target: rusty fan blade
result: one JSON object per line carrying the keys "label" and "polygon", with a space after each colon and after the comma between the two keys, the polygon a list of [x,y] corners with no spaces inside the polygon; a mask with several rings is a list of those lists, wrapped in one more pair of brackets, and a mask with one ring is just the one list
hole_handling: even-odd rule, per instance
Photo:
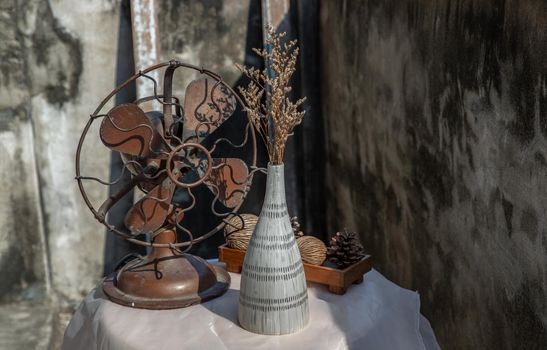
{"label": "rusty fan blade", "polygon": [[146,233],[150,233],[162,227],[167,217],[171,210],[171,203],[175,187],[170,178],[165,178],[162,183],[151,190],[145,197],[140,200],[130,209],[125,218],[126,227],[134,234]]}
{"label": "rusty fan blade", "polygon": [[210,134],[215,130],[234,113],[236,106],[236,98],[230,90],[220,82],[216,82],[206,79],[199,79],[191,82],[186,89],[184,105],[184,140],[195,142],[199,142]]}
{"label": "rusty fan blade", "polygon": [[244,161],[236,158],[213,158],[212,163],[212,170],[210,175],[204,182],[214,194],[218,194],[218,201],[228,208],[235,208],[242,202],[248,189],[247,186],[248,168]]}
{"label": "rusty fan blade", "polygon": [[150,120],[142,110],[136,104],[122,104],[111,109],[103,120],[100,127],[100,137],[105,146],[115,151],[135,156],[146,157],[153,155],[159,157],[156,153],[161,151],[162,146],[162,139]]}

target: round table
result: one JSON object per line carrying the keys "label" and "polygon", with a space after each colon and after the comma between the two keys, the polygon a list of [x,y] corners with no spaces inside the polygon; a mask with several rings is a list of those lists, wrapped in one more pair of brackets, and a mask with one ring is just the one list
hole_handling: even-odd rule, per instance
{"label": "round table", "polygon": [[322,349],[335,350],[350,349],[431,350],[439,348],[429,322],[420,313],[420,301],[418,293],[401,288],[388,280],[374,269],[364,275],[364,283],[351,286],[345,295],[330,294],[325,286],[310,284],[308,289],[310,312],[310,322],[306,328],[294,334],[279,336],[268,336],[251,333],[238,326],[237,317],[240,278],[239,274],[230,274],[232,279],[230,289],[222,296],[203,304],[186,308],[160,311],[129,308],[113,303],[97,288],[90,292],[75,313],[65,332],[62,349],[99,349],[104,350],[143,349],[153,350],[168,349],[280,349],[289,350]]}

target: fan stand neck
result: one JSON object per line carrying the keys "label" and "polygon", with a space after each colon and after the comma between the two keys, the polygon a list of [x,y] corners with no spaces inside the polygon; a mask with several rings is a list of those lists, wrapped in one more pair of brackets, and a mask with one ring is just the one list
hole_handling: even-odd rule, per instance
{"label": "fan stand neck", "polygon": [[[225,270],[209,263],[203,259],[189,254],[183,254],[176,250],[169,248],[153,247],[149,255],[142,259],[134,259],[103,281],[103,289],[110,299],[116,303],[137,308],[154,309],[168,309],[185,307],[203,302],[222,295],[229,288],[230,278]],[[156,243],[176,243],[177,239],[175,230],[166,229],[157,234],[152,240]]]}
{"label": "fan stand neck", "polygon": [[[177,236],[174,230],[166,229],[156,234],[152,239],[152,243],[167,244],[173,244],[177,243]],[[178,256],[183,255],[176,250],[171,248],[165,247],[157,247],[153,246],[148,257],[152,258],[156,258],[158,259],[164,257],[174,256]]]}

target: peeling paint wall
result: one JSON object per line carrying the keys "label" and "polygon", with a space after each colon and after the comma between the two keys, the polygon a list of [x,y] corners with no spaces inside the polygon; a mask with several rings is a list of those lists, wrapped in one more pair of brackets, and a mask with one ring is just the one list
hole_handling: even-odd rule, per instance
{"label": "peeling paint wall", "polygon": [[321,2],[322,82],[323,111],[326,123],[328,157],[327,168],[329,226],[331,230],[345,226],[358,230],[369,252],[374,255],[378,269],[397,283],[420,292],[423,312],[430,320],[443,349],[543,349],[547,346],[547,174],[547,3],[541,0],[522,2],[514,1],[325,1]]}

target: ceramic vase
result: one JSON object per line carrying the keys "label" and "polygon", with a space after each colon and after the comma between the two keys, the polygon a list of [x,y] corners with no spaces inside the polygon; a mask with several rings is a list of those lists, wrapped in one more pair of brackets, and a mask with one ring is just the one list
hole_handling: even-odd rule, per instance
{"label": "ceramic vase", "polygon": [[254,232],[251,238],[242,269],[238,315],[240,325],[249,331],[261,334],[276,335],[292,333],[305,327],[309,319],[309,313],[307,288],[302,261],[292,229],[286,203],[284,175],[284,165],[275,165],[269,164],[265,197],[262,209]]}

